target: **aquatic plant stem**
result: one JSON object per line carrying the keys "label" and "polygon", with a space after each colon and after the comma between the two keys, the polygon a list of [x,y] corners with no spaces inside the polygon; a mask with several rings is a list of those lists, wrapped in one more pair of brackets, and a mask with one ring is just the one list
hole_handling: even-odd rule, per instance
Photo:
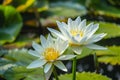
{"label": "aquatic plant stem", "polygon": [[76,80],[76,65],[77,61],[75,56],[73,59],[72,68],[72,72],[73,76],[72,74],[72,80]]}
{"label": "aquatic plant stem", "polygon": [[99,66],[98,59],[96,53],[94,53],[94,59],[95,71],[97,73],[99,73]]}
{"label": "aquatic plant stem", "polygon": [[53,65],[53,73],[56,80],[59,80],[55,67]]}

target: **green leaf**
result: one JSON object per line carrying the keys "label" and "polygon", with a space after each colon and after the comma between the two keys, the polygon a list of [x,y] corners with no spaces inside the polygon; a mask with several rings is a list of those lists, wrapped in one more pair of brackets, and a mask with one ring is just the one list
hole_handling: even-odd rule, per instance
{"label": "green leaf", "polygon": [[115,23],[102,22],[97,22],[95,23],[99,23],[99,28],[97,32],[98,33],[107,33],[107,36],[106,34],[105,39],[107,38],[111,38],[118,37],[120,36],[120,25],[114,24]]}
{"label": "green leaf", "polygon": [[[91,55],[93,50],[89,49],[84,47],[81,54],[79,55],[77,55],[77,59],[80,59],[90,55],[90,53]],[[68,48],[65,52],[65,54],[74,54],[74,53],[71,48]]]}
{"label": "green leaf", "polygon": [[116,64],[120,65],[120,46],[111,46],[113,47],[108,47],[108,50],[102,51],[96,51],[96,53],[98,57],[98,61],[103,63],[107,63],[108,64],[109,63],[113,65],[117,65]]}
{"label": "green leaf", "polygon": [[79,55],[77,55],[77,59],[80,59],[90,55],[93,51],[93,50],[87,48],[83,48],[83,50],[81,54]]}
{"label": "green leaf", "polygon": [[[83,72],[81,73],[76,73],[76,80],[111,80],[111,79],[107,77],[100,74],[93,73],[89,72]],[[63,74],[65,75],[60,75],[59,78],[61,80],[72,80],[72,74]]]}
{"label": "green leaf", "polygon": [[116,6],[120,6],[119,0],[108,0],[108,2],[112,5]]}
{"label": "green leaf", "polygon": [[[108,5],[105,1],[107,0],[100,1],[101,0],[96,0],[99,2],[94,3],[96,4],[92,3],[96,1],[95,0],[92,0],[90,7],[95,10],[94,11],[93,13],[95,14],[102,15],[110,17],[120,18],[120,8],[117,8],[111,5]],[[103,4],[100,4],[101,3]]]}
{"label": "green leaf", "polygon": [[17,49],[9,50],[7,55],[4,56],[4,58],[9,60],[13,62],[14,64],[19,65],[26,66],[34,60],[35,60],[36,57],[32,56],[33,55],[28,54],[28,50],[23,48],[24,49]]}
{"label": "green leaf", "polygon": [[20,34],[15,41],[15,42],[8,44],[2,45],[6,48],[10,48],[8,49],[15,48],[20,48],[27,47],[31,47],[32,41],[39,42],[40,42],[39,37],[34,37],[37,35],[33,34],[32,35],[26,34]]}
{"label": "green leaf", "polygon": [[[81,16],[86,14],[87,12],[85,7],[79,4],[70,2],[63,2],[65,3],[61,2],[58,2],[50,4],[50,9],[48,11],[52,12],[50,13],[58,16],[72,17],[79,16],[77,15]],[[71,7],[71,5],[72,5],[72,6]],[[71,15],[71,13],[72,13],[72,14]]]}
{"label": "green leaf", "polygon": [[30,64],[33,60],[35,60],[36,57],[32,56],[33,55],[28,54],[28,50],[26,49],[12,49],[14,50],[9,50],[5,53],[7,54],[3,54],[5,55],[1,58],[0,59],[0,75],[3,75],[6,70],[8,70],[8,68],[10,68],[14,66],[26,66]]}
{"label": "green leaf", "polygon": [[1,13],[0,18],[0,22],[1,20],[0,26],[1,24],[0,31],[0,44],[3,44],[7,42],[13,42],[16,38],[20,31],[22,27],[22,19],[20,15],[13,7],[9,6],[0,6],[0,15]]}
{"label": "green leaf", "polygon": [[27,80],[44,80],[43,73],[43,69],[39,68],[33,69],[26,69],[26,67],[21,66],[18,66],[10,68],[4,73],[4,78],[8,80],[18,80],[22,79]]}

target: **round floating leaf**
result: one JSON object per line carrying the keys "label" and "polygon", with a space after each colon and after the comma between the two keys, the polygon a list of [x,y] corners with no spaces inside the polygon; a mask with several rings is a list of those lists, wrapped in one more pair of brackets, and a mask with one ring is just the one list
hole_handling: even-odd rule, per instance
{"label": "round floating leaf", "polygon": [[44,70],[40,68],[32,69],[26,69],[26,67],[21,66],[18,66],[10,68],[4,73],[4,78],[8,80],[18,80],[22,79],[27,80],[44,80],[43,71]]}
{"label": "round floating leaf", "polygon": [[8,54],[5,55],[4,58],[9,60],[15,64],[18,65],[26,66],[34,60],[37,58],[33,56],[29,54],[28,55],[28,50],[23,48],[24,49],[16,49],[10,50],[9,49]]}
{"label": "round floating leaf", "polygon": [[15,42],[9,44],[5,44],[4,47],[7,48],[11,49],[12,48],[20,48],[27,47],[31,47],[32,41],[39,42],[40,42],[39,37],[34,37],[35,34],[33,33],[32,35],[30,34],[31,35],[27,34],[20,34],[17,38]]}
{"label": "round floating leaf", "polygon": [[98,33],[106,33],[108,34],[104,37],[106,38],[110,38],[119,37],[120,35],[120,25],[114,24],[115,23],[102,22],[97,22],[95,23],[99,23],[99,28],[97,32]]}
{"label": "round floating leaf", "polygon": [[[89,72],[83,72],[81,73],[76,73],[76,80],[111,80],[111,79],[107,77],[100,74],[93,73]],[[59,78],[61,80],[72,80],[72,74],[67,74],[63,75],[60,75]]]}
{"label": "round floating leaf", "polygon": [[[59,16],[72,17],[79,16],[77,15],[81,16],[86,14],[87,12],[86,8],[83,6],[79,4],[70,2],[63,2],[65,3],[61,2],[58,2],[50,4],[50,6],[49,11],[53,14]],[[72,6],[71,7],[71,5],[72,5]]]}
{"label": "round floating leaf", "polygon": [[13,42],[16,38],[20,31],[22,27],[22,19],[19,13],[11,6],[0,6],[0,15],[1,13],[0,18],[0,22],[1,20],[0,26],[1,24],[0,31],[0,44],[3,44],[7,42]]}
{"label": "round floating leaf", "polygon": [[[120,18],[120,8],[117,8],[111,5],[108,5],[108,3],[106,3],[106,0],[100,1],[102,0],[92,0],[90,8],[91,7],[93,9],[95,9],[93,13],[95,14],[102,15],[110,17]],[[97,1],[99,2],[96,2]],[[94,2],[95,2],[95,3],[94,4]],[[101,3],[103,4],[100,4]]]}
{"label": "round floating leaf", "polygon": [[111,46],[113,47],[108,47],[108,50],[102,51],[96,51],[96,53],[98,57],[98,61],[103,63],[107,63],[108,64],[109,63],[113,65],[117,65],[116,64],[120,65],[120,46],[116,47],[118,46]]}

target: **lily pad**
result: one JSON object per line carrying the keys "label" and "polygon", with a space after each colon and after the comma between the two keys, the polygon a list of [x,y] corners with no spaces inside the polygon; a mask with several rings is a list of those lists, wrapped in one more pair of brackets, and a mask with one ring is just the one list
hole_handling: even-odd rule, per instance
{"label": "lily pad", "polygon": [[[50,14],[53,14],[59,16],[72,17],[78,16],[82,16],[86,14],[87,12],[86,8],[83,6],[79,4],[70,2],[63,2],[65,3],[61,2],[54,2],[56,3],[52,3],[51,2],[50,7],[48,11],[52,13]],[[72,5],[72,6],[71,7],[71,5]]]}
{"label": "lily pad", "polygon": [[[111,80],[111,79],[107,77],[100,74],[93,73],[89,72],[83,72],[81,73],[76,73],[76,80]],[[59,78],[61,80],[72,80],[72,74],[67,74],[63,75],[60,75]]]}
{"label": "lily pad", "polygon": [[[103,0],[92,0],[91,3],[90,7],[95,10],[94,11],[93,13],[95,14],[107,16],[109,17],[120,18],[120,8],[117,8],[113,6],[106,3],[106,0],[101,1]],[[101,3],[103,4],[100,4]]]}
{"label": "lily pad", "polygon": [[102,22],[95,22],[99,24],[99,28],[97,32],[98,33],[107,33],[107,36],[106,34],[105,39],[110,38],[119,37],[120,35],[120,25],[114,23]]}
{"label": "lily pad", "polygon": [[22,23],[23,25],[22,20],[22,19],[19,13],[11,6],[0,6],[0,15],[1,13],[0,18],[0,22],[1,20],[0,26],[1,24],[0,31],[0,45],[5,43],[8,42],[13,42],[16,38],[20,31],[22,27]]}
{"label": "lily pad", "polygon": [[30,69],[26,69],[26,67],[21,66],[17,66],[15,67],[10,68],[5,72],[4,77],[5,79],[10,80],[18,80],[22,79],[27,80],[44,80],[43,71],[43,69],[42,68]]}
{"label": "lily pad", "polygon": [[99,62],[108,64],[109,63],[112,65],[118,65],[116,64],[120,65],[120,46],[111,46],[113,47],[108,47],[108,50],[102,51],[96,51],[97,57],[98,55],[98,60]]}

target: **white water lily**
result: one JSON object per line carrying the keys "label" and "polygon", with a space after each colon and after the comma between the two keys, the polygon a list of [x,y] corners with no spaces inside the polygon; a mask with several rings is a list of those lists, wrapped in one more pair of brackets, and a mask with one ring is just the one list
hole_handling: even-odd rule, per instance
{"label": "white water lily", "polygon": [[64,65],[61,61],[62,60],[68,60],[75,57],[75,55],[63,55],[64,52],[68,46],[68,42],[66,41],[61,40],[60,38],[54,39],[53,39],[49,34],[47,39],[43,36],[41,35],[40,37],[41,43],[41,45],[38,44],[34,42],[32,43],[32,47],[36,50],[29,50],[29,54],[33,55],[34,56],[38,57],[37,60],[33,61],[30,65],[27,66],[27,68],[31,68],[44,67],[44,71],[46,75],[45,75],[47,80],[48,79],[49,79],[50,76],[52,72],[53,68],[54,65],[60,69],[64,71],[67,71],[66,67]]}
{"label": "white water lily", "polygon": [[99,49],[103,50],[107,48],[94,44],[96,42],[97,42],[103,38],[106,34],[105,33],[97,34],[93,34],[98,30],[99,26],[100,25],[91,23],[87,25],[86,26],[86,21],[85,19],[81,21],[80,17],[78,17],[74,20],[73,21],[70,17],[68,20],[68,21],[67,25],[66,23],[57,21],[58,29],[59,27],[60,32],[54,29],[50,28],[47,29],[53,34],[59,37],[65,41],[67,40],[69,42],[69,46],[71,46],[73,50],[76,54],[80,54],[82,50],[83,47],[86,47],[92,49]]}

